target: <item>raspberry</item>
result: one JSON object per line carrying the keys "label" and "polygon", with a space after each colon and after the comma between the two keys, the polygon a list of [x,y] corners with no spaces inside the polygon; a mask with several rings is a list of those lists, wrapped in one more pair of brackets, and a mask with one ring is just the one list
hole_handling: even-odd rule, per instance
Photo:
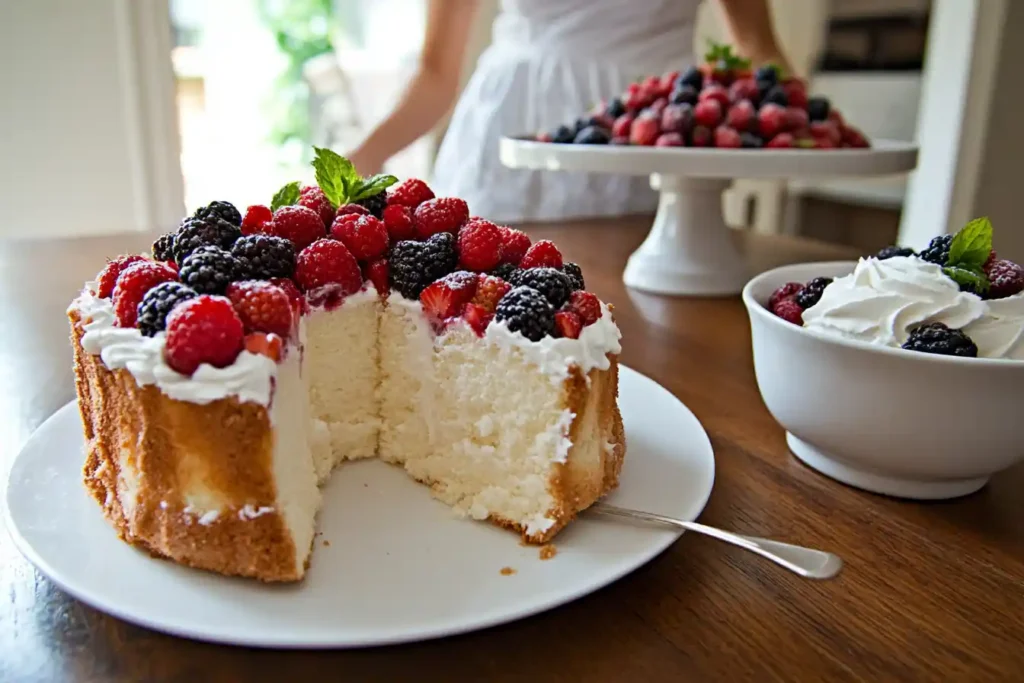
{"label": "raspberry", "polygon": [[176,233],[173,231],[161,235],[152,245],[151,251],[154,260],[167,262],[174,260],[174,244]]}
{"label": "raspberry", "polygon": [[789,322],[799,326],[803,325],[802,315],[803,310],[795,300],[791,299],[784,299],[777,304],[772,310],[775,315]]}
{"label": "raspberry", "polygon": [[293,243],[297,252],[305,248],[314,242],[324,237],[326,233],[322,220],[316,212],[304,206],[285,206],[277,210],[272,221],[267,226],[270,234],[288,239]]}
{"label": "raspberry", "polygon": [[179,273],[181,281],[189,286],[200,294],[222,294],[230,282],[238,278],[241,268],[240,263],[232,254],[218,247],[210,246],[204,246],[194,251],[181,265]]}
{"label": "raspberry", "polygon": [[793,148],[795,144],[795,140],[792,134],[783,132],[785,133],[780,133],[769,139],[764,146],[767,149],[786,149]]}
{"label": "raspberry", "polygon": [[360,261],[367,262],[375,259],[386,253],[388,246],[388,233],[384,223],[374,216],[364,216],[352,214],[346,214],[336,218],[330,229],[331,236],[343,243],[352,254]]}
{"label": "raspberry", "polygon": [[527,251],[520,262],[519,267],[523,269],[542,267],[562,268],[563,264],[562,256],[556,245],[552,242],[548,240],[540,240],[531,246]]}
{"label": "raspberry", "polygon": [[570,296],[567,306],[579,316],[583,325],[586,326],[593,324],[602,316],[601,304],[597,296],[592,293],[585,291],[574,291]]}
{"label": "raspberry", "polygon": [[268,282],[248,280],[247,281],[235,282],[228,286],[226,294],[242,322],[246,332],[263,332],[276,334],[284,339],[289,336],[293,323],[292,305],[288,295],[284,290]]}
{"label": "raspberry", "polygon": [[379,219],[382,217],[383,210],[387,205],[387,197],[386,192],[382,191],[377,194],[358,200],[355,204],[362,206],[368,210],[370,214]]}
{"label": "raspberry", "polygon": [[362,288],[362,276],[356,259],[341,242],[328,239],[320,239],[303,249],[297,256],[295,279],[303,291],[307,292],[331,285],[337,286],[343,295],[351,294]]}
{"label": "raspberry", "polygon": [[477,335],[482,337],[485,331],[487,326],[494,317],[494,313],[486,310],[483,306],[473,303],[465,304],[462,315],[464,319],[470,327]]}
{"label": "raspberry", "polygon": [[833,282],[832,278],[823,277],[819,277],[813,279],[804,286],[803,289],[794,296],[794,300],[801,308],[805,310],[817,304],[821,297],[825,288]]}
{"label": "raspberry", "polygon": [[113,293],[118,276],[128,267],[132,264],[148,260],[143,256],[139,255],[122,255],[108,262],[101,272],[97,276],[96,295],[100,298],[109,298]]}
{"label": "raspberry", "polygon": [[394,204],[386,207],[383,212],[382,218],[388,233],[389,241],[393,243],[403,240],[412,239],[415,237],[415,232],[411,209],[403,205]]}
{"label": "raspberry", "polygon": [[240,237],[232,247],[231,252],[239,262],[238,277],[243,279],[266,280],[273,278],[289,278],[294,274],[295,260],[295,250],[291,242],[281,237],[257,234]]}
{"label": "raspberry", "polygon": [[789,282],[775,290],[771,295],[768,304],[768,309],[774,311],[775,306],[781,301],[787,299],[793,299],[804,287],[803,283]]}
{"label": "raspberry", "polygon": [[581,269],[578,264],[571,262],[567,262],[562,266],[562,271],[569,277],[573,290],[581,290],[585,289],[585,283]]}
{"label": "raspberry", "polygon": [[369,211],[364,207],[358,204],[347,204],[340,206],[336,212],[336,217],[349,214],[366,215],[371,215]]}
{"label": "raspberry", "polygon": [[674,147],[685,146],[685,140],[680,133],[670,132],[672,133],[664,133],[659,136],[654,143],[656,147]]}
{"label": "raspberry", "polygon": [[908,339],[902,344],[902,348],[913,351],[935,354],[965,357],[978,357],[978,348],[971,338],[958,329],[952,329],[942,323],[932,323],[919,326],[911,330]]}
{"label": "raspberry", "polygon": [[1013,262],[1003,259],[993,261],[986,269],[986,273],[990,281],[990,287],[984,298],[988,299],[999,299],[1015,295],[1024,290],[1024,268]]}
{"label": "raspberry", "polygon": [[480,274],[478,280],[475,294],[472,299],[472,303],[481,307],[488,313],[493,313],[496,309],[498,303],[505,294],[511,289],[511,285],[502,279],[491,275]]}
{"label": "raspberry", "polygon": [[302,189],[297,204],[310,209],[316,213],[320,218],[325,228],[329,228],[335,217],[335,210],[331,202],[318,186],[307,186]]}
{"label": "raspberry", "polygon": [[205,246],[213,246],[228,250],[241,235],[240,228],[216,216],[210,216],[203,218],[194,218],[186,219],[179,228],[174,241],[174,261],[179,265],[183,264],[186,258],[199,248]]}
{"label": "raspberry", "polygon": [[995,250],[991,250],[987,259],[982,268],[986,273],[989,269],[999,258],[997,253]]}
{"label": "raspberry", "polygon": [[414,209],[424,202],[434,198],[435,196],[432,190],[428,187],[424,181],[414,178],[410,178],[392,187],[388,192],[387,199],[388,205],[401,205]]}
{"label": "raspberry", "polygon": [[248,207],[241,223],[241,231],[243,235],[251,235],[265,232],[267,225],[273,218],[273,213],[269,208],[263,205],[253,205]]}
{"label": "raspberry", "polygon": [[726,115],[725,124],[733,129],[741,132],[750,130],[753,127],[756,120],[756,111],[752,103],[745,99],[738,102],[729,108]]}
{"label": "raspberry", "polygon": [[449,273],[454,269],[457,262],[454,236],[449,233],[439,233],[428,238],[425,242],[401,241],[394,245],[389,256],[392,284],[405,298],[415,300],[427,285]]}
{"label": "raspberry", "polygon": [[413,215],[416,233],[422,240],[441,232],[456,234],[469,217],[468,207],[465,201],[457,198],[444,197],[425,201],[416,208]]}
{"label": "raspberry", "polygon": [[251,353],[267,356],[276,362],[280,361],[283,355],[283,349],[284,343],[281,337],[273,333],[253,332],[245,336],[244,341],[244,346],[245,350]]}
{"label": "raspberry", "polygon": [[718,126],[723,120],[723,105],[716,100],[704,100],[699,102],[694,108],[694,120],[696,124],[712,129]]}
{"label": "raspberry", "polygon": [[573,289],[572,282],[569,277],[559,269],[546,267],[525,269],[519,275],[516,282],[517,286],[528,286],[542,293],[556,310],[568,300]]}
{"label": "raspberry", "polygon": [[570,310],[559,310],[554,315],[555,325],[560,337],[572,339],[578,339],[583,326],[580,317],[574,312]]}
{"label": "raspberry", "polygon": [[156,285],[147,291],[137,309],[137,325],[142,334],[151,337],[165,329],[166,319],[169,314],[178,304],[197,296],[196,292],[186,285],[172,281],[167,281]]}
{"label": "raspberry", "polygon": [[244,336],[243,325],[228,299],[220,296],[201,295],[183,303],[176,307],[167,318],[167,336],[164,354],[167,364],[179,373],[191,376],[201,364],[207,363],[215,367],[225,367],[233,363],[243,346]]}
{"label": "raspberry", "polygon": [[477,275],[466,271],[456,271],[429,285],[420,293],[419,300],[423,307],[424,311],[432,320],[436,324],[459,314],[465,305],[471,301],[475,293],[477,285]]}
{"label": "raspberry", "polygon": [[630,128],[629,138],[631,144],[636,145],[648,146],[653,145],[660,133],[660,116],[645,113],[637,117],[633,122]]}
{"label": "raspberry", "polygon": [[518,230],[506,227],[502,229],[502,242],[499,251],[501,263],[518,265],[531,246],[531,240],[526,234]]}
{"label": "raspberry", "polygon": [[112,294],[112,301],[118,326],[126,328],[136,327],[138,308],[148,290],[161,283],[177,280],[177,275],[174,270],[164,264],[146,260],[131,264],[123,270],[117,278]]}
{"label": "raspberry", "polygon": [[742,147],[742,141],[739,133],[734,129],[724,125],[714,129],[714,146],[717,148],[729,148],[736,149]]}
{"label": "raspberry", "polygon": [[543,337],[552,335],[555,330],[554,309],[542,293],[529,287],[521,286],[510,290],[501,300],[496,308],[495,319],[506,323],[509,330],[513,332],[519,332],[532,341],[540,341]]}
{"label": "raspberry", "polygon": [[492,222],[480,219],[476,219],[468,222],[459,232],[457,238],[457,248],[461,266],[467,269],[482,272],[497,266],[500,260],[499,250],[502,243],[502,230]]}
{"label": "raspberry", "polygon": [[286,278],[272,278],[267,281],[283,290],[289,298],[293,311],[293,318],[297,321],[299,315],[307,311],[306,299],[293,280]]}
{"label": "raspberry", "polygon": [[933,238],[925,249],[918,254],[919,258],[940,266],[945,266],[949,258],[951,244],[953,239],[953,235],[944,235]]}
{"label": "raspberry", "polygon": [[382,258],[371,262],[364,266],[363,271],[364,279],[372,282],[376,290],[381,297],[387,297],[390,289],[389,284],[389,266],[387,258]]}
{"label": "raspberry", "polygon": [[886,260],[895,257],[903,257],[915,255],[913,249],[892,245],[894,246],[888,246],[879,251],[876,256],[877,260]]}
{"label": "raspberry", "polygon": [[223,201],[215,201],[195,211],[193,217],[198,219],[217,218],[221,219],[237,227],[241,225],[242,217],[238,210],[233,204]]}

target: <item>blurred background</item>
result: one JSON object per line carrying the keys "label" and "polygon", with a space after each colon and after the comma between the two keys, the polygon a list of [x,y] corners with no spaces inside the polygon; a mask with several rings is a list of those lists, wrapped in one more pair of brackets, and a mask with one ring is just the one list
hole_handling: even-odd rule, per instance
{"label": "blurred background", "polygon": [[[346,151],[389,110],[412,71],[423,39],[426,0],[0,0],[0,79],[3,138],[0,237],[29,237],[112,233],[174,225],[186,211],[214,199],[227,199],[241,206],[265,201],[286,180],[312,178],[308,164],[310,144]],[[955,228],[976,214],[992,215],[1006,256],[1024,258],[1024,234],[1015,223],[1013,196],[1024,157],[1024,134],[1014,115],[1022,105],[1017,75],[1024,51],[1016,37],[1024,26],[1024,2],[1005,0],[775,0],[772,4],[781,43],[814,92],[826,95],[871,137],[921,141],[920,170],[910,179],[801,183],[738,182],[726,200],[726,218],[738,228],[806,236],[872,250],[899,239],[910,242]],[[444,131],[444,124],[391,161],[387,170],[399,176],[429,177],[433,155]],[[499,0],[481,0],[465,75],[488,43]],[[703,5],[697,45],[724,36],[714,2]]]}

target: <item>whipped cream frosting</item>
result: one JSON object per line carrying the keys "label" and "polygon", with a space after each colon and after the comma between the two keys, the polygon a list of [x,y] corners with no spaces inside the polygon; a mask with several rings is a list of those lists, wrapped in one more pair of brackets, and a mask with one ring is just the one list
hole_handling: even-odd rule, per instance
{"label": "whipped cream frosting", "polygon": [[979,357],[1024,360],[1024,293],[1002,299],[986,301],[971,293],[960,291],[958,285],[943,273],[941,267],[913,256],[886,259],[862,258],[850,275],[837,278],[825,289],[819,302],[803,312],[804,327],[829,335],[897,348],[907,340],[911,329],[921,324],[940,322],[952,328],[962,329],[978,345]]}

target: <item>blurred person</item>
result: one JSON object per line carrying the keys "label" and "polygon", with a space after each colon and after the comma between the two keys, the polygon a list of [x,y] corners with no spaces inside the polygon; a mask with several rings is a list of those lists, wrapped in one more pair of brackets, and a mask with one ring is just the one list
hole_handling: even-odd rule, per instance
{"label": "blurred person", "polygon": [[[472,214],[507,223],[653,212],[658,201],[647,177],[509,169],[500,164],[498,142],[502,135],[530,134],[574,121],[601,101],[621,94],[632,81],[670,70],[683,70],[694,62],[694,32],[700,0],[501,0],[501,9],[493,25],[493,39],[480,58],[455,107],[437,156],[430,184],[437,196],[459,196],[467,201]],[[418,68],[394,109],[349,155],[361,174],[377,173],[390,157],[435,128],[456,99],[466,49],[478,4],[477,0],[428,0],[426,34]],[[788,64],[777,44],[767,0],[715,0],[721,8],[735,51],[757,64],[775,63],[788,72]]]}

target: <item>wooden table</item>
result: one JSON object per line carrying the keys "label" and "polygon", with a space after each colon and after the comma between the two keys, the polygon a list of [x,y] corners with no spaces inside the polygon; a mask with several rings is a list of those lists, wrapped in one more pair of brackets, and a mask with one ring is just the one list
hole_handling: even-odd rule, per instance
{"label": "wooden table", "polygon": [[[838,551],[848,564],[837,580],[819,583],[802,580],[751,554],[696,535],[686,535],[652,563],[604,590],[548,613],[482,632],[426,643],[358,651],[276,652],[209,645],[166,636],[108,617],[65,596],[22,559],[5,533],[0,539],[0,681],[300,681],[348,676],[361,680],[528,681],[796,681],[997,681],[1024,680],[1024,467],[1002,474],[980,493],[956,502],[922,504],[901,502],[847,488],[808,470],[787,453],[781,429],[764,408],[754,380],[747,317],[738,299],[682,300],[626,291],[620,279],[624,260],[643,237],[647,221],[635,220],[529,228],[534,237],[555,238],[569,257],[582,263],[589,288],[615,304],[625,340],[621,361],[660,382],[692,408],[709,433],[716,452],[716,486],[701,520],[711,525]],[[74,396],[64,309],[83,282],[100,268],[104,256],[144,247],[149,239],[136,236],[37,243],[5,243],[0,256],[0,471],[2,477],[33,428]],[[737,235],[757,270],[788,262],[845,258],[844,250],[784,238]]]}

